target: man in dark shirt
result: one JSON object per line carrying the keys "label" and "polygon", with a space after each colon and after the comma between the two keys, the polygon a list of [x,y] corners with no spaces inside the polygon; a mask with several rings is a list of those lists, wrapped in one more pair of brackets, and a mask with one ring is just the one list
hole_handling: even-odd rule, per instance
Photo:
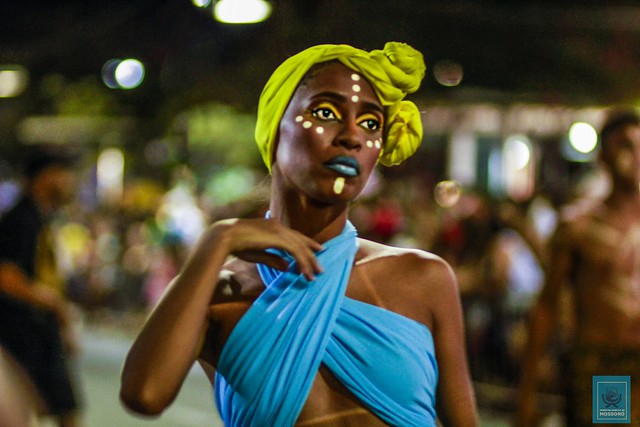
{"label": "man in dark shirt", "polygon": [[27,158],[25,170],[25,184],[22,199],[0,219],[0,350],[6,351],[28,375],[44,404],[44,415],[55,416],[60,426],[76,426],[78,404],[68,366],[68,356],[76,347],[72,331],[71,304],[65,299],[63,278],[57,268],[51,231],[49,225],[51,219],[73,196],[75,174],[73,169],[75,157],[59,147],[54,148],[41,146],[34,148]]}

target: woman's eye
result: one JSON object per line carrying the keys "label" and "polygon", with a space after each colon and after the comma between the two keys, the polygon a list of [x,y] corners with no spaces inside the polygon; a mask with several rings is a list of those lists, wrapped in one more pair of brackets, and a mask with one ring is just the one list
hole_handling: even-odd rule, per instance
{"label": "woman's eye", "polygon": [[380,130],[381,126],[381,123],[377,120],[372,118],[368,118],[366,119],[361,121],[361,126],[368,130],[372,131],[376,131]]}
{"label": "woman's eye", "polygon": [[327,107],[319,107],[312,110],[312,116],[321,120],[332,120],[338,118],[335,112],[331,109]]}

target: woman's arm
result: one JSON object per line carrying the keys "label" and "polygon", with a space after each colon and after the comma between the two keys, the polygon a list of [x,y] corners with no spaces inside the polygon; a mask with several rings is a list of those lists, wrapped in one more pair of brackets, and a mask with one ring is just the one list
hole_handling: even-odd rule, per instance
{"label": "woman's arm", "polygon": [[463,318],[459,292],[455,276],[450,267],[444,261],[440,261],[431,268],[431,273],[427,276],[430,284],[433,308],[433,331],[436,355],[439,371],[439,380],[437,393],[438,409],[438,417],[444,426],[473,427],[478,426],[478,419],[475,398],[468,368],[464,336]]}
{"label": "woman's arm", "polygon": [[210,302],[218,284],[220,272],[229,254],[254,262],[260,262],[282,269],[287,268],[286,261],[276,256],[263,251],[268,248],[278,248],[289,252],[296,260],[302,273],[311,278],[321,270],[314,253],[322,248],[320,244],[302,234],[283,226],[276,220],[257,219],[253,220],[226,220],[215,223],[204,234],[180,273],[173,281],[146,321],[127,356],[122,372],[120,395],[122,401],[130,410],[148,415],[156,415],[162,412],[175,398],[186,376],[200,352],[207,327],[207,316]]}

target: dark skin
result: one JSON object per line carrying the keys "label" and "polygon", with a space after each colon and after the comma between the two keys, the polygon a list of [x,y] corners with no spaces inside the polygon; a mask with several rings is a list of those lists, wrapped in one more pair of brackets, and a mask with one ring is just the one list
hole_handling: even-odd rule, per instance
{"label": "dark skin", "polygon": [[[361,79],[358,101],[352,101],[353,71],[336,62],[325,66],[296,91],[281,121],[272,170],[273,180],[270,208],[272,219],[227,220],[216,223],[207,231],[187,263],[147,322],[132,348],[123,371],[121,397],[127,406],[141,413],[154,414],[162,412],[173,400],[194,361],[198,360],[212,380],[218,357],[232,329],[264,288],[254,262],[261,262],[280,269],[287,268],[282,259],[264,252],[269,247],[284,249],[296,259],[300,272],[312,280],[322,269],[315,256],[325,242],[339,234],[345,226],[349,204],[362,190],[377,161],[379,149],[366,143],[383,137],[384,111],[370,85]],[[474,400],[464,356],[462,318],[456,281],[451,269],[443,260],[426,252],[393,248],[359,238],[360,245],[346,291],[348,297],[388,309],[425,324],[433,333],[440,372],[438,391],[439,415],[446,425],[477,426]],[[367,409],[325,368],[321,366],[296,424],[302,426],[376,426],[385,424]],[[359,175],[352,177],[344,176],[323,166],[326,161],[339,155],[348,155],[359,163]],[[344,178],[344,188],[336,193],[334,186],[337,177]]]}
{"label": "dark skin", "polygon": [[536,426],[540,415],[537,410],[536,390],[539,373],[538,363],[557,324],[561,291],[565,288],[571,292],[575,306],[574,339],[576,344],[634,349],[640,352],[640,266],[638,262],[640,219],[640,126],[629,124],[614,131],[609,135],[601,153],[601,162],[611,177],[611,193],[606,199],[585,211],[570,215],[559,225],[552,242],[546,282],[531,316],[528,346],[523,368],[518,408],[514,426]]}

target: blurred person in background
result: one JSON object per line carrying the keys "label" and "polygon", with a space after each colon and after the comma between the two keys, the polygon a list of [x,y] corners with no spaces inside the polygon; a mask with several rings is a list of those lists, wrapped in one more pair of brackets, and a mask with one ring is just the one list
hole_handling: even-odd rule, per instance
{"label": "blurred person in background", "polygon": [[599,159],[610,178],[610,193],[598,203],[576,210],[562,212],[549,249],[545,284],[530,314],[528,340],[521,380],[518,407],[514,426],[521,427],[536,425],[539,421],[538,399],[539,381],[543,374],[540,362],[554,333],[558,328],[562,297],[565,288],[570,293],[573,318],[571,335],[561,380],[566,388],[566,421],[568,426],[581,426],[592,425],[592,376],[631,376],[631,425],[640,426],[640,285],[640,119],[636,111],[614,110],[609,113],[601,130]]}
{"label": "blurred person in background", "polygon": [[[29,147],[25,164],[25,183],[22,198],[0,218],[0,347],[28,376],[22,380],[32,383],[42,404],[36,411],[55,417],[59,426],[75,426],[79,424],[77,395],[70,367],[70,357],[79,349],[74,328],[73,307],[65,296],[65,282],[58,268],[52,231],[50,225],[58,211],[74,198],[75,174],[74,167],[78,155],[60,147],[40,146]],[[1,397],[13,391],[2,390]],[[15,378],[16,372],[3,374]],[[0,419],[11,414],[0,414]]]}
{"label": "blurred person in background", "polygon": [[512,319],[508,300],[513,291],[513,278],[511,272],[515,270],[523,271],[523,266],[515,259],[511,241],[517,233],[508,222],[504,221],[499,212],[504,203],[494,199],[487,194],[471,190],[461,194],[459,201],[446,212],[445,223],[434,247],[434,252],[442,255],[452,266],[456,274],[460,289],[465,317],[467,336],[467,349],[471,367],[472,378],[478,383],[513,384],[516,362],[511,351],[511,333]]}
{"label": "blurred person in background", "polygon": [[128,354],[122,374],[121,399],[131,410],[148,415],[159,414],[173,401],[193,363],[199,361],[212,382],[218,409],[225,425],[304,426],[435,426],[438,418],[446,425],[477,426],[476,409],[465,356],[463,324],[457,282],[449,265],[436,255],[418,250],[396,248],[360,238],[348,219],[349,205],[360,194],[378,161],[385,166],[397,165],[414,153],[422,138],[421,117],[416,105],[402,98],[418,89],[425,71],[422,55],[406,44],[390,42],[383,49],[368,52],[345,45],[317,45],[289,58],[273,73],[260,98],[255,138],[272,176],[270,214],[261,219],[232,219],[215,222],[205,234],[146,322]]}

